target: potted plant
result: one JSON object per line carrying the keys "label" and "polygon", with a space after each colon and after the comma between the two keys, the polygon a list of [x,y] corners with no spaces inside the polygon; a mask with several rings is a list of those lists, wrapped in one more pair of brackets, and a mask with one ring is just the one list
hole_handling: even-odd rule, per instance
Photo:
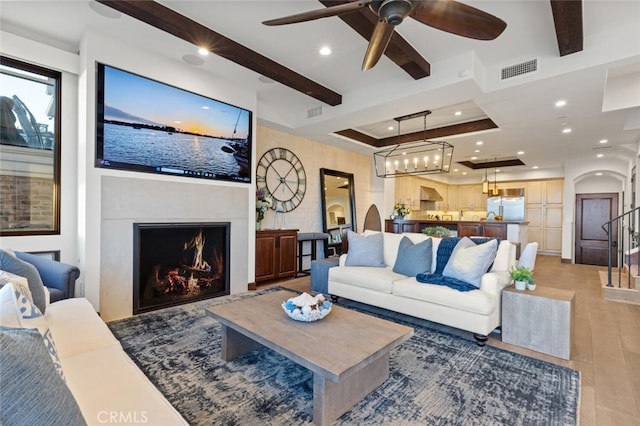
{"label": "potted plant", "polygon": [[423,228],[421,232],[426,235],[429,236],[436,237],[440,238],[449,237],[451,234],[450,230],[442,226],[437,226],[433,227],[429,227]]}
{"label": "potted plant", "polygon": [[534,282],[533,278],[530,278],[526,285],[527,289],[527,290],[534,291],[535,291],[536,287],[535,280]]}
{"label": "potted plant", "polygon": [[510,273],[512,279],[514,280],[516,289],[519,290],[525,290],[530,280],[532,281],[532,271],[530,268],[523,266],[519,266],[512,269]]}
{"label": "potted plant", "polygon": [[411,209],[404,204],[406,203],[400,202],[399,202],[394,205],[394,209],[396,213],[397,217],[401,218],[399,219],[405,219],[403,218],[411,213]]}

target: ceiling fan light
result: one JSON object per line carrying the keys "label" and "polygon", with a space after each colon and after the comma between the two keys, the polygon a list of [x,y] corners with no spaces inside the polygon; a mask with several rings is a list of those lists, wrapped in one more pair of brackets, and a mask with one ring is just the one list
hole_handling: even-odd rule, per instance
{"label": "ceiling fan light", "polygon": [[413,7],[412,3],[407,0],[386,0],[381,3],[377,12],[381,19],[383,19],[388,25],[396,26],[400,24],[406,16],[408,16]]}

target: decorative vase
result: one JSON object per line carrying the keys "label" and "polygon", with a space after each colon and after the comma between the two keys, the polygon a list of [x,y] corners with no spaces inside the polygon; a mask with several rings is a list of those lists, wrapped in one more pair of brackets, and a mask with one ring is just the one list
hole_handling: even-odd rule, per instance
{"label": "decorative vase", "polygon": [[515,284],[515,288],[518,290],[525,290],[527,286],[527,281],[517,281],[516,279]]}
{"label": "decorative vase", "polygon": [[257,220],[256,223],[256,231],[260,231],[261,229],[261,221]]}
{"label": "decorative vase", "polygon": [[526,284],[527,290],[534,291],[535,291],[536,287],[536,284],[532,284],[528,283]]}

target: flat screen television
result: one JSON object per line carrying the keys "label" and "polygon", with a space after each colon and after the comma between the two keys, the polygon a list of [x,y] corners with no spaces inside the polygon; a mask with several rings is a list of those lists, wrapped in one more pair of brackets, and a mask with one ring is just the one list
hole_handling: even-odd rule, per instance
{"label": "flat screen television", "polygon": [[97,62],[97,96],[96,167],[207,179],[233,181],[251,183],[252,121],[252,111],[235,106]]}

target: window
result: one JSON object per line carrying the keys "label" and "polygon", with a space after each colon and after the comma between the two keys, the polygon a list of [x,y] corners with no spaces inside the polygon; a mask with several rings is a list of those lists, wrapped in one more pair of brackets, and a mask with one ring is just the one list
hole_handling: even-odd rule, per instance
{"label": "window", "polygon": [[0,236],[19,235],[40,235],[59,234],[60,212],[60,73],[5,57],[0,57]]}

